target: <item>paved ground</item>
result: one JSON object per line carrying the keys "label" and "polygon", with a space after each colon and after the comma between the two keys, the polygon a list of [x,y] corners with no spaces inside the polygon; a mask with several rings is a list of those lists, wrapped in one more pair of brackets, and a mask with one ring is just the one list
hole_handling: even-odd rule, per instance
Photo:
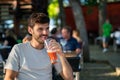
{"label": "paved ground", "polygon": [[91,45],[90,48],[90,57],[91,61],[88,63],[84,63],[84,66],[80,74],[80,80],[120,80],[120,75],[117,74],[116,69],[117,67],[119,70],[120,66],[120,52],[114,52],[112,46],[110,47],[108,52],[106,53],[102,53],[102,49],[97,45]]}

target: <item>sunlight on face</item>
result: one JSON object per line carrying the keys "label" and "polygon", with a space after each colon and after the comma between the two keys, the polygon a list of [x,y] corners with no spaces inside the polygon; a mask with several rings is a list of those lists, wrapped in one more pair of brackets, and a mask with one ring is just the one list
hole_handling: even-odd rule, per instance
{"label": "sunlight on face", "polygon": [[71,35],[70,34],[66,29],[62,29],[61,33],[62,31],[62,37],[66,39],[67,38]]}
{"label": "sunlight on face", "polygon": [[43,44],[45,39],[47,39],[47,38],[49,34],[49,24],[47,23],[43,24],[35,24],[34,28],[33,26],[33,31],[32,35],[34,40],[35,40],[41,44]]}

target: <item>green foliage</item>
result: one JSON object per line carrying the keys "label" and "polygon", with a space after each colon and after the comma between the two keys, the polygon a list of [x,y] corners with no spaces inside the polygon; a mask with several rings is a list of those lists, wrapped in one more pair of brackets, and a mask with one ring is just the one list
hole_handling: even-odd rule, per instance
{"label": "green foliage", "polygon": [[91,8],[89,5],[87,12],[88,15],[92,14],[93,12],[92,6]]}
{"label": "green foliage", "polygon": [[86,0],[86,4],[84,5],[93,6],[97,4],[97,0]]}
{"label": "green foliage", "polygon": [[86,4],[84,5],[88,6],[88,9],[87,13],[88,15],[92,14],[93,10],[93,6],[96,6],[97,4],[97,0],[86,0]]}
{"label": "green foliage", "polygon": [[53,0],[49,1],[51,2],[48,7],[48,13],[50,18],[56,18],[58,15],[59,11],[59,7],[58,0]]}

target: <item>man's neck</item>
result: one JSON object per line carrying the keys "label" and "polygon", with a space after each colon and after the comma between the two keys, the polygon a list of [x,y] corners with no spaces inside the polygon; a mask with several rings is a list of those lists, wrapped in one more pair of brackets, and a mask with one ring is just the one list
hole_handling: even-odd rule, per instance
{"label": "man's neck", "polygon": [[37,42],[35,42],[31,40],[30,43],[33,48],[38,49],[40,50],[44,48],[44,44],[41,44]]}
{"label": "man's neck", "polygon": [[67,40],[68,40],[72,37],[68,37],[66,38],[64,39]]}

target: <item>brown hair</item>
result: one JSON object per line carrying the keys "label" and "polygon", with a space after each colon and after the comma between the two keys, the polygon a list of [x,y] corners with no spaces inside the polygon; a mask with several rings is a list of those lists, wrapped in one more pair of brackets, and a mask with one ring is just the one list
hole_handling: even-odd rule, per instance
{"label": "brown hair", "polygon": [[34,28],[32,27],[36,24],[35,23],[45,24],[43,23],[49,23],[50,21],[49,17],[47,15],[43,13],[31,13],[33,14],[29,17],[28,22],[28,26]]}

